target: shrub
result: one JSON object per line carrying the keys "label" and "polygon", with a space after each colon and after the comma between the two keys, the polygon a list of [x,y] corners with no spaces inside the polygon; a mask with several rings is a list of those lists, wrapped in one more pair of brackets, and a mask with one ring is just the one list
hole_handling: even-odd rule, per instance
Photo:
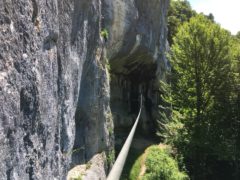
{"label": "shrub", "polygon": [[107,155],[107,158],[106,158],[108,166],[114,165],[113,164],[115,160],[115,150],[113,149],[109,151]]}
{"label": "shrub", "polygon": [[104,29],[102,30],[101,30],[100,34],[106,41],[108,39],[109,35],[108,31],[106,30],[108,29]]}
{"label": "shrub", "polygon": [[187,174],[183,172],[180,171],[177,162],[171,155],[169,150],[165,148],[161,148],[158,146],[152,146],[148,149],[148,153],[145,162],[146,167],[146,171],[144,175],[143,180],[158,180],[156,179],[163,180],[188,180],[189,178]]}

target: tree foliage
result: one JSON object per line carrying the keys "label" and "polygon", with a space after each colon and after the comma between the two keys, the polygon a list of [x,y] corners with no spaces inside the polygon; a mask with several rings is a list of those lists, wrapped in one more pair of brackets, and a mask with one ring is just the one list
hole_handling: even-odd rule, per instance
{"label": "tree foliage", "polygon": [[238,31],[236,35],[236,38],[240,39],[240,31]]}
{"label": "tree foliage", "polygon": [[189,21],[189,19],[195,15],[196,15],[196,12],[191,8],[190,3],[186,0],[180,1],[182,0],[171,0],[170,3],[170,5],[168,13],[168,40],[171,46],[172,42],[172,40],[175,35],[177,32],[179,26],[185,22]]}
{"label": "tree foliage", "polygon": [[[240,46],[239,39],[231,36],[229,32],[223,29],[210,18],[200,13],[184,23],[178,28],[172,44],[170,58],[172,66],[172,77],[171,94],[167,94],[169,102],[173,105],[172,115],[169,118],[169,122],[165,126],[164,136],[167,142],[171,144],[178,149],[179,153],[183,154],[186,163],[193,179],[223,179],[227,176],[230,179],[234,177],[239,179],[240,145],[240,138],[239,133],[240,129],[239,122],[239,96],[239,62]],[[227,167],[234,169],[224,173],[218,172],[221,167]],[[217,163],[222,165],[217,168]]]}

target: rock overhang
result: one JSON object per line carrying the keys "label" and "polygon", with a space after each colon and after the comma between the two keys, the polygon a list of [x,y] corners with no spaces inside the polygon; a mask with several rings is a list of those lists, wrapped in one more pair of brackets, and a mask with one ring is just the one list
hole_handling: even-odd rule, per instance
{"label": "rock overhang", "polygon": [[111,68],[111,72],[117,74],[122,74],[131,78],[136,77],[146,80],[152,79],[157,76],[157,71],[159,71],[159,64],[165,64],[161,66],[165,68],[166,62],[164,52],[166,49],[166,31],[167,33],[166,24],[166,7],[168,4],[168,0],[151,0],[147,1],[135,0],[118,0],[114,3],[111,1],[107,0],[105,1],[105,6],[112,6],[112,11],[104,11],[103,14],[104,23],[103,24],[109,32],[109,39],[107,43],[107,55]]}

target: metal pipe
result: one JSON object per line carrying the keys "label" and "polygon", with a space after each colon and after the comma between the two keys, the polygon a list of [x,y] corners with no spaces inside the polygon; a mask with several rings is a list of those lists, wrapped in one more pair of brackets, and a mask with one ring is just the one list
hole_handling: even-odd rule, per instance
{"label": "metal pipe", "polygon": [[107,176],[107,180],[119,180],[125,163],[130,147],[133,139],[134,133],[135,135],[136,128],[138,124],[141,113],[142,107],[142,94],[141,97],[141,101],[139,113],[135,122],[124,144],[113,166],[110,172],[108,178]]}

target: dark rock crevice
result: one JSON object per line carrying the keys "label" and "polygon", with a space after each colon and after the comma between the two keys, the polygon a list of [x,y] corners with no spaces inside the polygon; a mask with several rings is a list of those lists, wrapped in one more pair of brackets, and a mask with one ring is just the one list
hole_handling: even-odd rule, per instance
{"label": "dark rock crevice", "polygon": [[7,176],[7,180],[11,180],[12,176],[12,174],[13,168],[9,168],[6,172]]}
{"label": "dark rock crevice", "polygon": [[32,5],[33,9],[32,14],[32,21],[35,25],[36,22],[36,19],[38,15],[38,5],[36,1],[37,0],[32,0]]}

